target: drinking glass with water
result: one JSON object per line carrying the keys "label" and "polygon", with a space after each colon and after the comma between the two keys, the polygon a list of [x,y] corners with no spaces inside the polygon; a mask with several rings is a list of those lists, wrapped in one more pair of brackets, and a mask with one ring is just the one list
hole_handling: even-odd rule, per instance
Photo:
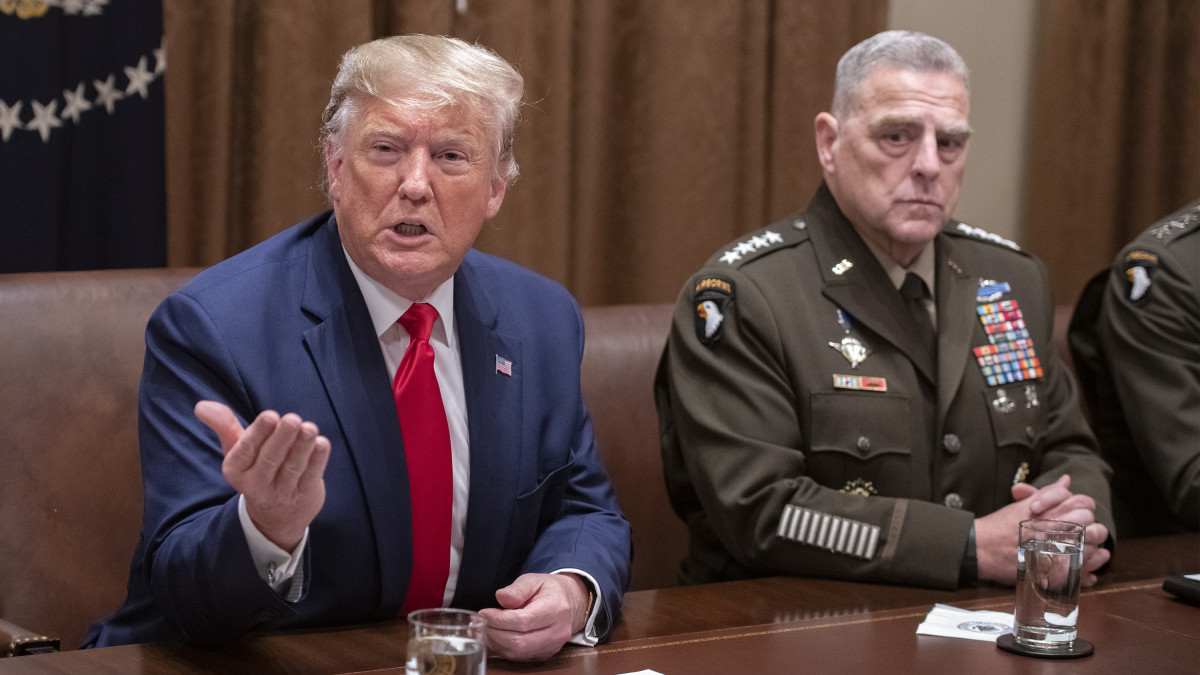
{"label": "drinking glass with water", "polygon": [[1081,524],[1049,519],[1033,519],[1020,522],[1013,639],[1019,644],[1030,649],[1070,649],[1077,636],[1077,624],[1085,528]]}
{"label": "drinking glass with water", "polygon": [[406,668],[406,675],[486,675],[485,619],[477,613],[468,610],[449,608],[433,608],[414,611],[408,615],[409,629]]}

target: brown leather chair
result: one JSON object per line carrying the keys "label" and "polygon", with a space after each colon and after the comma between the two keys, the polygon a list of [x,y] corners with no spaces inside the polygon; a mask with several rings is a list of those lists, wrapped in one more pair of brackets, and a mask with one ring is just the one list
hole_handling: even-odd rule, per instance
{"label": "brown leather chair", "polygon": [[687,530],[684,524],[672,510],[665,490],[653,389],[653,379],[668,333],[672,309],[670,303],[587,307],[583,309],[586,332],[584,357],[582,367],[582,386],[586,404],[592,416],[598,445],[612,479],[618,501],[632,527],[634,556],[630,590],[677,586],[677,568],[687,551]]}
{"label": "brown leather chair", "polygon": [[[136,424],[137,393],[144,352],[144,327],[157,303],[192,277],[195,268],[0,275],[0,524],[0,650],[21,653],[79,646],[90,623],[114,610],[124,596],[129,563],[139,533],[142,503]],[[586,308],[587,345],[582,369],[585,398],[593,414],[596,435],[620,500],[633,526],[636,553],[632,581],[634,589],[675,585],[675,569],[686,549],[686,529],[669,508],[663,485],[651,379],[669,327],[670,305],[631,305]]]}
{"label": "brown leather chair", "polygon": [[0,528],[0,615],[14,635],[6,635],[0,625],[0,653],[17,637],[16,652],[48,647],[51,641],[31,639],[47,633],[68,649],[79,645],[90,622],[113,610],[124,596],[128,568],[139,530],[142,502],[136,426],[136,401],[144,347],[144,326],[156,304],[190,277],[196,270],[125,270],[0,275]]}

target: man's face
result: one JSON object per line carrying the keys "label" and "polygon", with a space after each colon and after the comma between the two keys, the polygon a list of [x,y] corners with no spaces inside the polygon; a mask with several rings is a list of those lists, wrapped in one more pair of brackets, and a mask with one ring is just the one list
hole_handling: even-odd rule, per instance
{"label": "man's face", "polygon": [[456,110],[420,111],[397,106],[379,99],[369,98],[359,101],[359,115],[343,133],[344,151],[336,157],[327,149],[328,180],[341,240],[352,260],[369,276],[409,300],[421,300],[454,274],[486,220],[498,212],[506,190],[506,182],[495,177],[494,162],[483,125]]}
{"label": "man's face", "polygon": [[964,168],[969,130],[969,97],[961,77],[955,74],[901,70],[884,66],[877,68],[861,83],[856,105],[839,119],[823,112],[816,121],[818,153],[831,191],[843,212],[861,235],[873,242],[906,267],[925,245],[934,238],[954,211]]}

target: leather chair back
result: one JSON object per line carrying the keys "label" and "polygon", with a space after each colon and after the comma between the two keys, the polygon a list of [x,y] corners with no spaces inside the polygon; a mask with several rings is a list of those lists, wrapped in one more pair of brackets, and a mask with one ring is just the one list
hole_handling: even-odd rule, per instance
{"label": "leather chair back", "polygon": [[129,565],[139,532],[142,502],[137,433],[137,395],[144,350],[144,329],[149,316],[162,299],[192,276],[196,270],[122,270],[0,275],[0,524],[0,617],[25,628],[59,637],[65,650],[79,645],[90,622],[114,610],[124,597]]}
{"label": "leather chair back", "polygon": [[582,310],[586,329],[585,350],[581,371],[583,394],[593,420],[598,446],[612,479],[618,501],[633,529],[634,555],[630,590],[676,586],[678,565],[687,553],[687,527],[672,510],[666,492],[661,459],[657,417],[652,383],[667,336],[673,307],[670,303],[586,307]]}

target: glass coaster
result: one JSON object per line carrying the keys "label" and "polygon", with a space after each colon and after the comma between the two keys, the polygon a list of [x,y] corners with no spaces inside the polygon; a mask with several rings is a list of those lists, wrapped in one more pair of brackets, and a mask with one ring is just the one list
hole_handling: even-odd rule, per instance
{"label": "glass coaster", "polygon": [[1076,638],[1070,648],[1034,648],[1024,646],[1016,642],[1013,634],[1009,633],[996,638],[997,648],[1020,655],[1052,659],[1070,659],[1091,656],[1094,652],[1094,646],[1088,641]]}

